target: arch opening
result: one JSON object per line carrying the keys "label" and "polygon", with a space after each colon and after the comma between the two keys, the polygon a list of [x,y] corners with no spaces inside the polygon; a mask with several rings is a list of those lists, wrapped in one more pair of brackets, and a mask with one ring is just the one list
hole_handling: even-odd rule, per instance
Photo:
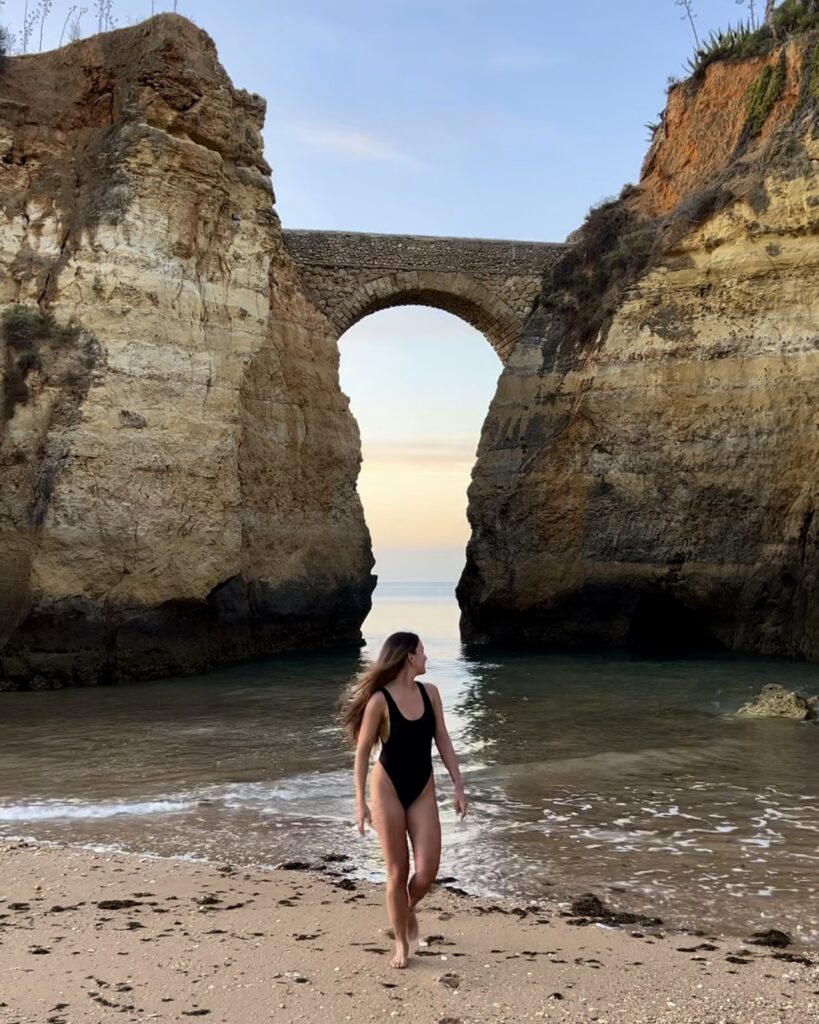
{"label": "arch opening", "polygon": [[424,282],[423,275],[415,275],[419,280],[403,281],[401,275],[389,275],[364,284],[346,300],[338,326],[344,332],[369,315],[382,310],[402,306],[422,306],[434,308],[458,317],[482,334],[504,363],[521,332],[521,319],[502,299],[483,286],[461,275],[436,274],[434,280]]}
{"label": "arch opening", "polygon": [[466,517],[467,492],[482,427],[501,369],[496,355],[476,328],[452,312],[417,304],[390,303],[361,316],[340,339],[340,381],[361,432],[362,462],[357,488],[371,536],[379,582],[434,582],[455,585],[463,568],[469,529]]}

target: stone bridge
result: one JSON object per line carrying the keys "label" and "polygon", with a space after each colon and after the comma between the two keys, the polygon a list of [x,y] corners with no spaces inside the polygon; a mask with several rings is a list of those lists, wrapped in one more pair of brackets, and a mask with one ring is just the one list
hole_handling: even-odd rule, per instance
{"label": "stone bridge", "polygon": [[437,307],[461,317],[484,334],[504,364],[517,340],[541,287],[543,271],[560,257],[567,246],[553,243],[357,233],[329,231],[284,230],[283,244],[300,270],[308,294],[338,330],[339,336],[363,317],[378,310],[399,305],[425,305]]}

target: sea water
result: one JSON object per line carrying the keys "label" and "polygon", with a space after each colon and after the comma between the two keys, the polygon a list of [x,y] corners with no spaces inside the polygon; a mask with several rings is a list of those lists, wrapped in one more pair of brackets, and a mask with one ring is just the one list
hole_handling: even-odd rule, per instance
{"label": "sea water", "polygon": [[593,891],[617,908],[654,913],[673,926],[718,930],[745,937],[753,930],[779,926],[807,945],[819,946],[819,727],[811,722],[736,719],[736,709],[772,680],[810,694],[819,692],[819,670],[803,663],[743,658],[671,661],[632,660],[624,656],[538,654],[464,648],[458,638],[458,611],[451,584],[382,584],[376,589],[363,652],[270,658],[200,675],[105,688],[0,694],[0,836],[195,859],[267,865],[343,852],[358,876],[384,878],[376,834],[355,828],[351,754],[334,719],[339,690],[388,633],[402,628],[420,633],[430,659],[426,678],[439,686],[470,803],[463,822],[454,815],[451,782],[439,757],[434,760],[443,831],[442,871],[469,892],[563,905],[574,895]]}

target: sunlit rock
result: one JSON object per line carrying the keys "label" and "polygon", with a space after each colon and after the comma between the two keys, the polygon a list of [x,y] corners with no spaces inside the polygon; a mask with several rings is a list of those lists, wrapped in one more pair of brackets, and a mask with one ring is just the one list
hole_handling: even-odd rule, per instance
{"label": "sunlit rock", "polygon": [[769,718],[776,717],[802,720],[815,718],[817,698],[807,699],[795,691],[788,690],[780,684],[772,683],[764,686],[758,695],[739,709],[736,715],[749,718]]}
{"label": "sunlit rock", "polygon": [[[587,650],[617,647],[659,656],[725,651],[819,659],[819,277],[819,82],[813,37],[801,37],[762,57],[714,62],[703,74],[673,88],[638,185],[590,219],[588,230],[572,233],[573,251],[546,278],[540,304],[507,362],[483,429],[469,496],[470,543],[459,588],[463,636],[467,641]],[[778,89],[761,114],[749,114],[749,97],[775,66]]]}
{"label": "sunlit rock", "polygon": [[263,99],[232,87],[209,37],[183,18],[166,15],[48,53],[9,59],[0,83],[4,100],[0,117],[0,313],[19,304],[17,324],[0,340],[0,675],[6,688],[88,684],[198,670],[220,662],[283,650],[358,644],[374,581],[369,537],[356,489],[360,452],[358,430],[339,387],[335,329],[304,293],[298,271],[283,247],[268,166],[262,152]]}

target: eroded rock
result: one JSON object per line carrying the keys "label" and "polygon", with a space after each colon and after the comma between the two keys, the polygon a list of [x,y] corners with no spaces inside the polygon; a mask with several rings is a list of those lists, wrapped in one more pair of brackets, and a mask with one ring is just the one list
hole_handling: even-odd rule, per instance
{"label": "eroded rock", "polygon": [[812,719],[816,717],[815,704],[795,691],[789,690],[780,684],[771,683],[765,685],[757,696],[738,709],[737,716],[749,718],[788,718],[800,720]]}

